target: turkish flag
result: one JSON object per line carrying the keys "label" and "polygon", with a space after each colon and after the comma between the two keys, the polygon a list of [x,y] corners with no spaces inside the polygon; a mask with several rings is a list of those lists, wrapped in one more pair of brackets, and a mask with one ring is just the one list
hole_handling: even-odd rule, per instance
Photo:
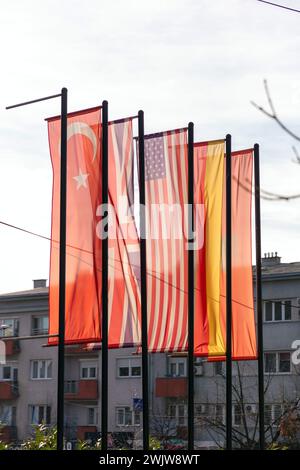
{"label": "turkish flag", "polygon": [[[66,298],[65,321],[65,340],[66,344],[85,342],[94,342],[101,340],[101,265],[101,241],[96,232],[96,226],[99,221],[96,217],[97,208],[101,203],[101,107],[68,115],[67,138],[67,221],[66,244]],[[61,128],[60,116],[48,119],[48,128],[49,142],[53,173],[52,215],[49,298],[50,314],[49,335],[58,334],[59,302],[59,240],[60,218],[60,150]],[[57,338],[49,338],[49,345],[57,345]]]}

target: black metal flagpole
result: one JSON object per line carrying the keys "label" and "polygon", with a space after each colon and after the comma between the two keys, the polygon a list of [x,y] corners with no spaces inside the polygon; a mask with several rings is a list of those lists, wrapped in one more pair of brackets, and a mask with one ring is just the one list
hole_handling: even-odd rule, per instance
{"label": "black metal flagpole", "polygon": [[[188,450],[191,451],[194,447],[194,249],[190,245],[188,253]],[[188,125],[188,210],[188,234],[189,244],[193,245],[194,219],[194,124],[190,122]]]}
{"label": "black metal flagpole", "polygon": [[142,383],[143,405],[143,450],[145,451],[149,450],[149,399],[148,366],[148,333],[147,310],[147,288],[146,253],[146,234],[145,185],[145,166],[144,143],[144,112],[140,110],[138,113],[138,139],[139,161],[140,204],[140,262],[141,284],[141,297],[142,337]]}
{"label": "black metal flagpole", "polygon": [[[108,444],[108,234],[103,233],[102,244],[102,352],[101,381],[102,390],[101,403],[101,450],[107,450]],[[103,100],[102,107],[102,204],[104,205],[108,204],[108,102]],[[107,216],[107,212],[103,216]]]}
{"label": "black metal flagpole", "polygon": [[226,450],[232,450],[232,236],[231,213],[231,206],[232,202],[231,197],[231,184],[232,180],[231,167],[231,136],[229,133],[226,137]]}
{"label": "black metal flagpole", "polygon": [[58,365],[57,388],[57,450],[64,450],[64,393],[65,337],[65,295],[66,273],[66,220],[67,198],[67,107],[68,93],[67,88],[62,88],[61,93],[36,99],[6,107],[6,109],[11,109],[36,103],[43,101],[61,97],[61,137],[60,150],[61,156],[60,179],[60,231],[59,254],[59,321],[58,344]]}
{"label": "black metal flagpole", "polygon": [[64,446],[64,390],[65,348],[65,297],[66,275],[66,221],[67,199],[67,89],[63,88],[61,92],[61,157],[60,180],[60,242],[59,265],[59,330],[58,353],[58,373],[57,396],[57,450],[63,450]]}
{"label": "black metal flagpole", "polygon": [[259,437],[260,449],[264,451],[265,443],[264,416],[264,362],[263,339],[263,324],[262,301],[262,285],[261,262],[261,222],[260,199],[260,173],[259,150],[259,144],[254,144],[254,173],[255,195],[255,226],[256,248],[256,302],[257,324],[258,352],[258,388],[259,410]]}

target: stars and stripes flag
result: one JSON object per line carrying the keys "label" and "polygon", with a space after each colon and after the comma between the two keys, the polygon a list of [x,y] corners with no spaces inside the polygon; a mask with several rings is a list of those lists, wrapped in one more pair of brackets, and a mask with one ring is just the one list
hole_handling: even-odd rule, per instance
{"label": "stars and stripes flag", "polygon": [[187,215],[184,206],[187,202],[187,129],[171,131],[145,137],[145,182],[146,204],[146,228],[147,286],[148,342],[149,351],[156,352],[185,350],[187,346],[187,296],[188,278],[186,241]]}

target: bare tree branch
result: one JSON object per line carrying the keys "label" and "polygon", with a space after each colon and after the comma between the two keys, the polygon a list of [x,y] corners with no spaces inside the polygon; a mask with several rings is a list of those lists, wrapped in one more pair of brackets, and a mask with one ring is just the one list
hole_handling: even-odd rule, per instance
{"label": "bare tree branch", "polygon": [[296,140],[300,142],[300,136],[299,136],[289,129],[278,116],[278,115],[275,109],[271,96],[268,85],[267,80],[264,80],[264,85],[265,91],[269,105],[271,111],[268,111],[264,108],[253,101],[251,101],[251,103],[254,107],[267,116],[275,121],[285,132]]}

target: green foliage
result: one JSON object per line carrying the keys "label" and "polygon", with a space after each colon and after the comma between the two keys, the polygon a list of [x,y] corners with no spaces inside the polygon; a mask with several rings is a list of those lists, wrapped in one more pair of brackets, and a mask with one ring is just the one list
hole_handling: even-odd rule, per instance
{"label": "green foliage", "polygon": [[79,441],[76,445],[76,450],[101,450],[101,439],[98,439],[94,445],[93,443],[93,445],[86,441]]}
{"label": "green foliage", "polygon": [[0,441],[0,451],[3,450],[9,450],[10,447],[9,444],[3,443],[5,442]]}
{"label": "green foliage", "polygon": [[21,445],[21,450],[56,450],[57,446],[57,429],[54,427],[50,428],[42,424],[43,425],[38,425],[34,427],[34,436],[26,441]]}
{"label": "green foliage", "polygon": [[285,445],[279,443],[275,443],[275,442],[271,444],[267,447],[267,450],[271,450],[275,451],[278,450],[288,450],[289,447]]}
{"label": "green foliage", "polygon": [[[5,443],[4,442],[0,440],[0,446],[0,450],[8,450],[10,447],[10,445]],[[0,438],[1,440],[1,429],[4,427],[2,423],[0,423]]]}
{"label": "green foliage", "polygon": [[152,436],[150,436],[149,443],[149,449],[152,450],[157,450],[161,449],[161,445],[160,441],[156,438]]}

